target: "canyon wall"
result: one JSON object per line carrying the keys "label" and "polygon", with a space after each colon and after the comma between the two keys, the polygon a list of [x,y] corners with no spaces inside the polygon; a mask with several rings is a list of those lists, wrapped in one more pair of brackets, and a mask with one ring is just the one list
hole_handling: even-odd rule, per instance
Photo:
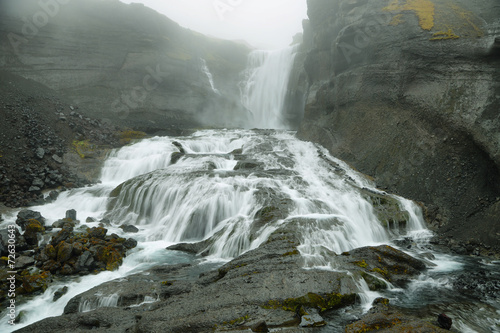
{"label": "canyon wall", "polygon": [[424,203],[429,222],[442,236],[453,236],[450,246],[456,241],[470,244],[470,248],[481,245],[487,249],[498,246],[500,236],[500,69],[500,3],[495,0],[475,1],[409,0],[308,0],[309,21],[304,26],[304,46],[308,51],[301,70],[307,74],[309,87],[304,116],[298,135],[302,138],[320,143],[362,172],[374,177],[378,186]]}
{"label": "canyon wall", "polygon": [[43,84],[56,91],[80,108],[82,113],[101,119],[108,119],[114,123],[152,132],[176,127],[189,127],[207,125],[222,126],[239,122],[227,110],[241,110],[238,82],[240,72],[245,68],[249,48],[243,44],[211,38],[181,27],[166,17],[142,5],[136,4],[126,5],[116,0],[89,0],[83,1],[55,0],[33,1],[0,1],[0,68]]}

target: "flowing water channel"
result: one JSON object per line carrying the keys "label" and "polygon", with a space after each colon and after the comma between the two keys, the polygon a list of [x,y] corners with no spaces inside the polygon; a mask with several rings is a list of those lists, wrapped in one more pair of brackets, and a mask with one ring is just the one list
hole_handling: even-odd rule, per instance
{"label": "flowing water channel", "polygon": [[[0,332],[9,332],[50,316],[61,315],[65,306],[71,298],[102,283],[147,270],[161,263],[195,263],[201,266],[216,267],[265,242],[270,234],[289,220],[300,218],[309,222],[300,227],[301,244],[297,248],[305,259],[304,269],[336,270],[336,265],[326,253],[339,253],[367,245],[390,244],[416,256],[431,252],[428,261],[430,269],[416,279],[405,289],[392,288],[382,293],[374,293],[360,285],[363,304],[328,318],[329,324],[322,332],[343,331],[344,324],[368,309],[371,300],[379,296],[390,297],[391,303],[416,311],[447,311],[459,314],[453,326],[461,332],[498,332],[500,306],[494,302],[472,300],[454,291],[451,282],[454,276],[468,270],[482,268],[498,273],[498,263],[487,263],[433,252],[427,243],[432,234],[426,229],[420,207],[411,201],[379,191],[369,178],[351,169],[348,165],[332,156],[321,146],[298,140],[290,130],[233,130],[203,130],[184,137],[155,137],[142,140],[111,152],[102,169],[99,183],[89,187],[62,192],[54,203],[29,208],[41,212],[49,224],[64,217],[67,210],[75,209],[83,227],[98,226],[99,222],[85,222],[88,216],[98,221],[104,218],[110,219],[109,232],[127,237],[119,226],[125,224],[135,225],[140,231],[132,236],[138,241],[138,246],[129,252],[119,270],[56,281],[41,295],[18,304],[17,311],[24,313],[23,321],[14,327],[7,325],[7,320],[0,321]],[[293,48],[278,52],[262,52],[251,55],[250,75],[243,96],[246,106],[254,110],[254,126],[279,128],[279,109],[286,91],[281,80],[286,80],[293,60]],[[367,193],[391,197],[407,219],[404,227],[385,227]],[[282,219],[262,225],[256,223],[256,212],[274,200],[287,203],[288,215]],[[168,246],[182,242],[195,242],[207,239],[207,256],[201,259],[175,251],[165,250]],[[119,295],[103,295],[97,303],[80,303],[80,311],[88,311],[99,307],[116,305]],[[63,286],[68,286],[68,293],[53,302],[53,293]],[[273,94],[267,90],[277,88],[278,99],[267,101]],[[181,152],[180,146],[185,153],[173,164],[172,155]],[[11,224],[15,219],[15,211],[3,224]],[[414,245],[409,249],[401,243],[402,238]],[[271,77],[280,83],[269,82]],[[473,309],[476,316],[469,316]],[[153,298],[143,302],[155,302]]]}

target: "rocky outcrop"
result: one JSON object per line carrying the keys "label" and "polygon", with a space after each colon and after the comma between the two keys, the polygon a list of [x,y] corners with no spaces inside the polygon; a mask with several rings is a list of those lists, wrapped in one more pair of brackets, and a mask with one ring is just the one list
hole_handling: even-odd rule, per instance
{"label": "rocky outcrop", "polygon": [[[376,280],[385,285],[380,279],[390,278],[397,286],[406,278],[419,274],[426,266],[421,262],[389,246],[367,247],[336,256],[336,262],[342,269],[335,271],[303,269],[304,260],[297,248],[299,244],[295,223],[291,223],[279,229],[270,236],[269,240],[256,249],[242,255],[217,269],[200,272],[201,267],[194,265],[167,265],[152,270],[145,274],[139,274],[106,283],[81,294],[70,300],[64,311],[65,315],[46,319],[35,324],[38,330],[50,329],[52,333],[89,328],[120,331],[155,332],[163,331],[176,332],[221,332],[264,329],[288,329],[292,332],[300,332],[302,327],[324,326],[328,315],[355,303],[359,290],[356,280],[369,275],[371,282]],[[112,309],[102,298],[115,297]],[[18,330],[27,333],[34,329],[33,325]],[[81,313],[83,308],[92,311]],[[407,327],[412,327],[412,323],[408,323]],[[426,322],[427,327],[434,327]]]}
{"label": "rocky outcrop", "polygon": [[298,134],[302,138],[321,143],[336,156],[345,160],[366,174],[372,175],[379,186],[426,204],[428,221],[444,236],[453,236],[455,241],[469,243],[498,251],[500,207],[500,117],[498,112],[500,105],[500,62],[498,43],[500,32],[500,6],[497,1],[433,0],[351,0],[308,0],[310,22],[304,25],[304,45],[310,49],[303,66],[310,83],[304,118]]}
{"label": "rocky outcrop", "polygon": [[85,115],[101,119],[110,119],[113,123],[150,131],[160,130],[167,131],[173,126],[191,127],[201,123],[224,125],[231,120],[226,110],[237,110],[239,106],[238,74],[246,67],[246,59],[249,49],[244,45],[208,37],[181,27],[166,17],[142,5],[136,4],[126,5],[118,1],[63,1],[57,0],[45,1],[29,0],[15,3],[0,3],[0,69],[7,70],[46,85],[60,93],[84,109]]}

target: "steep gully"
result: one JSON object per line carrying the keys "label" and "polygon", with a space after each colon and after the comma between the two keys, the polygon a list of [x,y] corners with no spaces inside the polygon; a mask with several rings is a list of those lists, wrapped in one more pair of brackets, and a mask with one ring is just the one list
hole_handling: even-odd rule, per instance
{"label": "steep gully", "polygon": [[[428,242],[432,234],[426,229],[420,206],[406,199],[378,190],[370,179],[329,154],[323,147],[298,140],[288,129],[284,109],[288,80],[296,49],[290,48],[282,51],[252,53],[242,86],[242,103],[249,109],[246,124],[256,130],[204,130],[185,137],[156,137],[142,140],[111,153],[105,162],[99,184],[62,193],[54,203],[31,208],[40,212],[50,223],[63,217],[67,209],[77,210],[81,228],[98,226],[100,222],[82,222],[88,216],[90,221],[110,220],[109,231],[123,236],[122,224],[135,225],[139,231],[134,236],[140,243],[128,255],[119,269],[81,278],[57,278],[44,293],[31,299],[27,298],[17,308],[24,316],[15,327],[0,322],[2,333],[18,329],[22,332],[61,331],[89,328],[103,331],[133,329],[140,332],[189,330],[195,332],[254,328],[263,322],[271,329],[284,327],[301,333],[309,325],[320,326],[315,332],[342,331],[345,325],[354,333],[358,320],[377,298],[382,315],[397,319],[392,325],[397,330],[400,323],[440,331],[429,318],[445,310],[454,320],[454,326],[459,332],[495,331],[499,326],[498,304],[489,301],[486,293],[481,295],[463,294],[457,278],[471,268],[498,276],[498,262],[477,262],[443,253]],[[63,285],[68,287],[67,293],[54,302],[53,295]],[[213,91],[218,93],[206,63],[204,69]],[[15,211],[3,224],[13,224]],[[387,300],[399,307],[397,311],[386,305]],[[467,314],[471,309],[477,312],[473,319]],[[417,314],[417,319],[404,312]]]}

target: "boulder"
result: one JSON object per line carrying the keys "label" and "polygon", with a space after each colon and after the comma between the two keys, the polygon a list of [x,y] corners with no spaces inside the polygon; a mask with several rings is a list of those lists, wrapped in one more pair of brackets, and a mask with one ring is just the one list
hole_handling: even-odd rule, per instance
{"label": "boulder", "polygon": [[23,210],[18,213],[16,221],[16,224],[20,226],[23,231],[24,231],[29,220],[35,220],[39,221],[41,225],[45,225],[45,218],[38,212],[37,212],[30,210]]}

